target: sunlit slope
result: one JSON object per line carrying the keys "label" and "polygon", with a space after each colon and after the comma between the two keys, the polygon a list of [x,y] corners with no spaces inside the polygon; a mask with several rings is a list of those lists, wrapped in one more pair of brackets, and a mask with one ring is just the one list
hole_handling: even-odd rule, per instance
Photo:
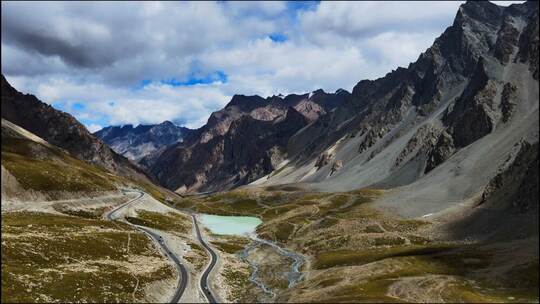
{"label": "sunlit slope", "polygon": [[152,184],[132,180],[112,174],[104,168],[84,162],[72,156],[66,151],[50,144],[41,138],[2,118],[2,144],[1,148],[2,154],[2,200],[12,199],[21,200],[45,200],[79,196],[97,192],[114,191],[124,187],[139,187],[158,199],[164,200],[166,196],[165,191]]}

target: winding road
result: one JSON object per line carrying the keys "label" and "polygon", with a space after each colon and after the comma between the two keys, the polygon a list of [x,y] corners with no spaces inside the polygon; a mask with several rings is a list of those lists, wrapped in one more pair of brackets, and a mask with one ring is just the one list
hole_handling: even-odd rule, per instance
{"label": "winding road", "polygon": [[[172,253],[171,249],[168,247],[163,238],[157,231],[153,231],[145,227],[138,225],[133,224],[126,221],[126,223],[143,232],[150,236],[150,238],[156,242],[160,247],[169,259],[173,261],[180,275],[176,288],[175,293],[169,303],[178,303],[187,286],[188,280],[188,275],[187,271],[185,267],[180,261],[176,255]],[[117,214],[124,208],[137,201],[145,195],[146,193],[136,190],[123,191],[126,192],[138,192],[139,196],[135,198],[130,200],[114,209],[107,214],[107,219],[112,221],[118,219],[119,217]],[[197,231],[198,233],[198,226]]]}
{"label": "winding road", "polygon": [[161,236],[154,232],[144,227],[138,225],[134,225],[134,226],[148,234],[151,238],[159,244],[169,259],[171,259],[175,264],[180,274],[180,277],[174,294],[170,302],[171,303],[178,303],[181,297],[187,286],[188,280],[188,274],[186,268],[172,252],[167,246],[165,242]]}
{"label": "winding road", "polygon": [[193,222],[196,229],[197,236],[200,243],[211,256],[211,260],[202,275],[200,282],[200,286],[203,292],[209,303],[218,303],[212,293],[208,284],[208,279],[209,275],[215,266],[217,262],[217,255],[213,249],[204,241],[201,235],[200,231],[195,215],[192,214]]}

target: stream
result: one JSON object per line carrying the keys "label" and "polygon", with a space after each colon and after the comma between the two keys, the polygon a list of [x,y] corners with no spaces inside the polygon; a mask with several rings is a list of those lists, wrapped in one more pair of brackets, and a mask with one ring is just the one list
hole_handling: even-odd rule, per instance
{"label": "stream", "polygon": [[249,279],[252,282],[261,288],[265,293],[270,294],[273,298],[276,294],[267,286],[263,282],[258,279],[257,275],[259,271],[258,266],[247,259],[251,250],[253,250],[262,244],[268,245],[276,250],[280,254],[284,256],[293,260],[291,267],[291,271],[286,273],[288,281],[288,288],[290,288],[302,279],[303,275],[299,268],[304,264],[304,259],[302,256],[291,250],[285,249],[272,242],[258,237],[254,234],[247,235],[253,240],[253,243],[247,247],[241,252],[240,257],[246,262],[254,269]]}
{"label": "stream", "polygon": [[288,282],[288,288],[292,287],[301,280],[303,275],[300,269],[304,262],[304,258],[296,252],[281,247],[275,243],[264,239],[259,238],[256,234],[256,227],[262,223],[260,219],[256,217],[242,216],[223,216],[204,214],[200,214],[200,222],[212,231],[212,233],[227,235],[241,235],[250,238],[253,242],[240,253],[240,258],[254,269],[250,276],[249,280],[262,289],[266,293],[274,297],[275,293],[259,279],[259,274],[260,270],[258,265],[249,261],[248,257],[251,251],[264,244],[272,248],[281,255],[293,261],[290,267],[290,271],[285,272]]}

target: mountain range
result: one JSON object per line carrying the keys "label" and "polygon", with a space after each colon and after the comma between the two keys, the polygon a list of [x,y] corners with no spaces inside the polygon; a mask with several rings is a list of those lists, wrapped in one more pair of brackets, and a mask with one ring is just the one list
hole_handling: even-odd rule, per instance
{"label": "mountain range", "polygon": [[[470,172],[481,171],[481,176],[474,175],[474,181],[440,199],[464,199],[484,186],[497,170],[492,165],[510,153],[512,145],[521,140],[536,141],[537,92],[534,88],[538,80],[538,22],[537,3],[531,1],[506,8],[487,2],[468,2],[460,7],[453,24],[413,63],[406,68],[399,68],[378,79],[360,81],[349,94],[345,89],[330,94],[318,89],[310,94],[267,97],[235,95],[223,109],[213,113],[203,127],[189,132],[182,142],[152,145],[154,152],[140,159],[139,164],[158,179],[160,184],[180,193],[225,190],[259,180],[257,184],[303,183],[314,189],[345,190],[368,186],[391,187],[411,185],[427,176],[440,175],[441,184],[457,166],[461,167],[460,176],[468,176]],[[457,161],[463,153],[470,153],[464,159],[485,155],[484,161],[465,166]],[[122,144],[109,142],[123,154]],[[494,144],[498,150],[489,149]]]}
{"label": "mountain range", "polygon": [[[195,130],[179,127],[167,121],[157,125],[121,126],[109,127],[92,134],[70,115],[53,109],[33,96],[19,93],[2,76],[2,118],[20,126],[81,159],[123,175],[150,178],[169,189],[181,193],[219,191],[253,183],[257,185],[300,184],[311,189],[327,191],[344,191],[362,187],[396,188],[408,190],[396,201],[415,199],[422,201],[429,187],[431,201],[450,202],[466,199],[481,191],[496,174],[502,164],[516,152],[513,147],[523,141],[533,143],[538,140],[538,3],[533,1],[504,8],[491,3],[471,1],[461,6],[452,25],[413,63],[406,68],[399,68],[376,80],[362,80],[349,92],[341,89],[332,94],[319,90],[308,94],[266,97],[235,95],[224,108],[211,114],[206,124]],[[428,204],[414,212],[434,211],[443,207]],[[136,161],[137,166],[119,154]]]}
{"label": "mountain range", "polygon": [[281,96],[273,96],[265,99],[259,96],[235,95],[222,110],[212,113],[206,125],[196,130],[189,139],[166,148],[158,157],[148,157],[141,160],[145,167],[164,185],[179,192],[208,191],[223,190],[249,183],[274,170],[286,155],[286,147],[291,136],[323,115],[332,111],[351,94],[342,89],[334,93],[329,93],[319,90],[310,94]]}

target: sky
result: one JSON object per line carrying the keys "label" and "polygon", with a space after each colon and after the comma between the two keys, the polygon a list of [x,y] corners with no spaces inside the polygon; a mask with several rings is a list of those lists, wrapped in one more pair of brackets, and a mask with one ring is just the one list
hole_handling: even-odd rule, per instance
{"label": "sky", "polygon": [[[58,109],[72,114],[92,132],[109,125],[137,124],[153,124],[169,120],[178,125],[197,128],[205,124],[211,112],[221,109],[234,94],[269,96],[280,94],[305,93],[321,88],[330,93],[342,88],[350,91],[359,80],[379,78],[398,67],[406,67],[417,59],[452,22],[461,2],[368,2],[225,2],[19,2],[1,1],[1,70],[13,87],[24,93],[30,93]],[[498,1],[498,5],[507,5],[512,1]]]}

